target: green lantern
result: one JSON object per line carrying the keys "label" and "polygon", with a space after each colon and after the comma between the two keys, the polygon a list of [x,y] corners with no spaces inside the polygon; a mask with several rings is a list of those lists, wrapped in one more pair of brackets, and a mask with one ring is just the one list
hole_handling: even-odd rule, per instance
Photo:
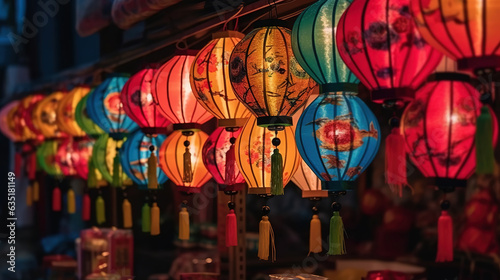
{"label": "green lantern", "polygon": [[75,119],[77,123],[84,132],[88,135],[93,138],[97,138],[100,135],[104,133],[104,132],[88,115],[86,105],[87,107],[87,101],[89,94],[88,94],[82,98],[77,105],[75,112]]}
{"label": "green lantern", "polygon": [[56,163],[55,158],[58,148],[59,144],[58,140],[45,140],[38,148],[36,152],[37,164],[41,167],[43,171],[52,176],[63,176],[62,172],[60,168]]}
{"label": "green lantern", "polygon": [[[101,173],[103,178],[109,183],[117,187],[127,185],[132,185],[132,181],[123,171],[120,162],[116,162],[115,156],[117,152],[117,148],[120,149],[122,145],[126,138],[120,140],[116,140],[110,137],[109,134],[102,134],[97,140],[94,146],[92,155],[92,159],[93,163],[97,170]],[[114,170],[118,170],[117,175],[114,174]],[[118,166],[114,165],[118,164]]]}

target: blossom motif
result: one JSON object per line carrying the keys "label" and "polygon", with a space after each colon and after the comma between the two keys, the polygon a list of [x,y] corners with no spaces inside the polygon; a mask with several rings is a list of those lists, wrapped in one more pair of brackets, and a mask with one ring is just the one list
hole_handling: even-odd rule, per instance
{"label": "blossom motif", "polygon": [[411,23],[409,18],[405,17],[401,16],[403,17],[398,17],[392,24],[392,25],[394,29],[397,33],[403,33],[408,32],[411,26]]}
{"label": "blossom motif", "polygon": [[344,42],[344,48],[346,52],[352,55],[362,52],[362,46],[360,38],[360,33],[354,31],[350,31],[346,36],[346,42]]}
{"label": "blossom motif", "polygon": [[242,82],[244,78],[246,75],[246,70],[244,66],[243,60],[240,57],[236,56],[230,63],[230,76],[231,82],[238,83]]}
{"label": "blossom motif", "polygon": [[391,26],[389,26],[384,22],[378,21],[370,24],[368,30],[364,30],[364,36],[366,41],[371,48],[378,50],[387,50],[390,48],[389,43],[392,44],[399,42],[400,36],[394,30]]}

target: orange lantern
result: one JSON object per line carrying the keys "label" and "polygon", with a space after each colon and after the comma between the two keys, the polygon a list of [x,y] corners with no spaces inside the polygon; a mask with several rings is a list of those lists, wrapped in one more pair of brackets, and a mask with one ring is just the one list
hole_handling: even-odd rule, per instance
{"label": "orange lantern", "polygon": [[74,137],[82,137],[86,135],[85,133],[79,126],[75,119],[76,108],[80,100],[82,100],[90,91],[90,87],[83,85],[77,86],[61,99],[58,106],[56,110],[56,122],[59,128],[63,131]]}
{"label": "orange lantern", "polygon": [[44,137],[50,139],[67,137],[67,134],[61,130],[57,124],[57,108],[59,103],[67,93],[64,91],[56,91],[43,99],[36,105],[32,114],[33,123],[36,128],[42,133]]}

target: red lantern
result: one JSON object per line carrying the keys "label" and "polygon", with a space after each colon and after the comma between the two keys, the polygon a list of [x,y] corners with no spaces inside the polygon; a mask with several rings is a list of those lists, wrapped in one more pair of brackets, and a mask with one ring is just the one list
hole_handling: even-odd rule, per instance
{"label": "red lantern", "polygon": [[442,55],[425,42],[414,25],[409,9],[409,0],[354,0],[339,20],[336,36],[337,44],[339,48],[339,54],[348,67],[372,92],[372,101],[378,103],[395,100],[409,100],[413,99],[415,88],[420,85],[439,63]]}
{"label": "red lantern", "polygon": [[165,134],[167,131],[167,127],[170,123],[161,113],[159,107],[153,98],[152,91],[152,83],[153,77],[158,70],[158,65],[150,65],[138,72],[128,79],[123,88],[120,96],[125,112],[132,120],[136,122],[145,134]]}

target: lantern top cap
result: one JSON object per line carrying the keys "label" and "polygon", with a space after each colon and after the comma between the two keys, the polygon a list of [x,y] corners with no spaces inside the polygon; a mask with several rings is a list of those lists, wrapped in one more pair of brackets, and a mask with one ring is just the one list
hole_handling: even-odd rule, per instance
{"label": "lantern top cap", "polygon": [[427,79],[428,82],[437,81],[442,81],[444,80],[449,81],[460,81],[470,83],[471,79],[469,75],[461,73],[451,72],[436,72],[436,73],[429,75]]}
{"label": "lantern top cap", "polygon": [[241,39],[243,39],[245,36],[246,35],[240,32],[236,31],[225,30],[227,31],[223,31],[217,32],[212,34],[212,39],[227,38],[231,37],[235,37]]}
{"label": "lantern top cap", "polygon": [[199,50],[194,50],[190,49],[182,50],[178,49],[174,52],[174,56],[180,55],[189,56],[196,56],[198,54]]}
{"label": "lantern top cap", "polygon": [[287,28],[290,29],[289,25],[286,21],[278,19],[264,19],[266,20],[261,20],[257,21],[254,25],[254,28],[270,27],[274,26]]}

